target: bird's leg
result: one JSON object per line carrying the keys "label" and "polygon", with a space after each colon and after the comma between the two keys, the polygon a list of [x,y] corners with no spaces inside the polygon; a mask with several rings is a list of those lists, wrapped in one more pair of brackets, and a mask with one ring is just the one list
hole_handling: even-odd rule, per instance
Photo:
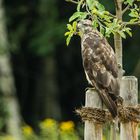
{"label": "bird's leg", "polygon": [[118,116],[115,118],[114,118],[113,122],[115,129],[116,132],[119,132],[119,120]]}
{"label": "bird's leg", "polygon": [[122,107],[123,103],[123,98],[120,96],[118,96],[115,102],[116,102],[117,106],[121,105]]}
{"label": "bird's leg", "polygon": [[125,74],[125,70],[123,70],[122,66],[119,62],[118,64],[118,68],[120,71],[119,70],[119,75],[123,76]]}

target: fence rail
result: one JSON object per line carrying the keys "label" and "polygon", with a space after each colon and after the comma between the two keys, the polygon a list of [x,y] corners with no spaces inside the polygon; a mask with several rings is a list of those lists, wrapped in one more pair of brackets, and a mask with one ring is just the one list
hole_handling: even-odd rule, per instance
{"label": "fence rail", "polygon": [[[128,106],[133,108],[134,106],[138,104],[138,85],[137,78],[133,76],[124,76],[123,78],[122,76],[120,91],[120,95],[123,99],[124,100],[123,105],[123,107],[128,107]],[[104,123],[100,124],[95,122],[91,120],[87,120],[86,118],[85,122],[84,139],[85,140],[103,140],[103,129]],[[132,121],[123,122],[123,121],[118,123],[120,123],[120,131],[119,136],[120,134],[120,140],[138,140],[138,122],[134,121],[130,120]],[[100,97],[99,97],[97,92],[93,89],[89,89],[88,91],[87,89],[86,96],[85,107],[96,108],[102,109],[103,107]],[[110,134],[110,140],[119,140],[111,134]],[[89,119],[90,117],[91,113],[90,115],[89,113]],[[128,113],[128,117],[129,119],[129,115]],[[103,115],[102,117],[104,117]],[[120,118],[119,120],[121,120]],[[133,114],[132,115],[133,117]]]}

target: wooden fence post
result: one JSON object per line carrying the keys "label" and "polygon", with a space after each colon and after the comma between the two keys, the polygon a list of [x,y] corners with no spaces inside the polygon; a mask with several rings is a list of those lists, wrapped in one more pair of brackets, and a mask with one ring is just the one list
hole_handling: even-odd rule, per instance
{"label": "wooden fence post", "polygon": [[[84,136],[84,140],[102,140],[102,126],[101,124],[97,124],[89,121],[85,121],[85,125]],[[89,89],[88,91],[87,89],[86,95],[86,99],[85,106],[87,107],[98,108],[102,108],[102,105],[101,100],[97,92],[95,92],[97,91],[93,89]]]}
{"label": "wooden fence post", "polygon": [[[137,78],[133,76],[126,76],[122,77],[121,83],[120,94],[121,96],[124,100],[124,106],[133,106],[138,104],[138,85]],[[135,122],[130,122],[126,123],[121,123],[120,140],[138,140],[138,124]]]}

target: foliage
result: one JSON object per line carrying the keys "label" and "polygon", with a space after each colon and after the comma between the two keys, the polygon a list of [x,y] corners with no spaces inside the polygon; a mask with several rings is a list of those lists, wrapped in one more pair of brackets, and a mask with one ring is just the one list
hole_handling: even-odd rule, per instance
{"label": "foliage", "polygon": [[[75,1],[69,0],[69,2],[72,2],[77,4],[77,9],[69,19],[70,24],[67,24],[67,28],[69,31],[65,33],[65,36],[67,36],[66,43],[68,45],[72,36],[75,34],[76,34],[76,27],[72,25],[76,25],[80,20],[86,19],[90,19],[92,21],[92,25],[94,29],[98,29],[105,37],[110,37],[111,33],[112,34],[118,33],[122,38],[126,38],[126,34],[128,34],[130,36],[132,36],[131,28],[128,26],[133,25],[140,25],[140,7],[139,9],[137,2],[136,4],[136,0],[135,1],[131,0],[124,0],[123,3],[125,6],[125,8],[123,10],[123,14],[127,12],[128,13],[127,16],[128,16],[130,20],[128,21],[123,21],[120,19],[119,19],[109,11],[97,0],[91,0],[83,1],[85,0]],[[72,22],[74,23],[71,23]],[[78,34],[79,36],[79,33]]]}
{"label": "foliage", "polygon": [[33,127],[31,127],[27,125],[23,127],[22,128],[23,138],[26,140],[34,140],[32,139],[37,140],[38,139],[32,128]]}
{"label": "foliage", "polygon": [[[60,35],[64,33],[64,23],[59,21],[58,23],[58,19],[59,19],[57,4],[57,1],[55,0],[48,1],[44,0],[40,0],[39,3],[36,8],[38,9],[35,9],[38,16],[34,20],[33,27],[32,25],[31,31],[32,37],[29,43],[29,47],[31,50],[31,51],[40,56],[45,56],[51,53],[55,50],[55,48],[60,41],[62,41],[63,37],[64,36]],[[53,10],[50,10],[50,7],[53,7]]]}
{"label": "foliage", "polygon": [[[28,49],[30,52],[35,54],[39,56],[45,56],[48,54],[53,52],[57,44],[58,44],[62,41],[63,37],[64,36],[60,35],[64,33],[64,25],[65,25],[63,21],[60,21],[58,13],[59,13],[58,8],[57,0],[38,0],[33,2],[23,1],[18,2],[18,1],[13,3],[7,0],[6,1],[6,14],[8,29],[10,29],[10,31],[8,35],[11,41],[10,48],[13,53],[17,53],[21,51],[21,46],[24,46],[24,48],[28,47]],[[50,10],[50,6],[52,9],[54,10]]]}
{"label": "foliage", "polygon": [[[53,119],[49,118],[47,118],[39,124],[40,128],[40,131],[38,135],[36,134],[32,128],[28,125],[23,126],[22,128],[23,140],[82,140],[81,136],[80,138],[79,130],[78,132],[75,128],[75,124],[71,121],[67,121],[61,122],[60,123]],[[110,129],[109,125],[106,125],[103,131],[103,140],[108,140],[110,137]],[[15,138],[14,137],[10,135],[6,135],[2,134],[1,136],[0,134],[0,140],[15,140]],[[117,135],[117,139],[119,139],[119,135]],[[140,131],[140,128],[137,130]]]}
{"label": "foliage", "polygon": [[74,123],[71,121],[63,122],[59,123],[52,119],[48,119],[44,120],[40,125],[41,131],[40,139],[45,140],[70,140],[68,139],[74,140],[78,140],[80,139],[74,127]]}
{"label": "foliage", "polygon": [[[40,130],[39,135],[36,135],[32,128],[30,126],[26,125],[22,127],[22,131],[24,139],[25,140],[80,140],[80,137],[77,132],[75,128],[75,126],[73,122],[72,121],[60,122],[60,123],[56,121],[53,119],[48,118],[46,119],[39,124],[40,128]],[[1,136],[0,139],[3,140],[15,140],[12,136],[6,135],[8,136]]]}
{"label": "foliage", "polygon": [[[37,11],[38,16],[36,21],[34,25],[33,25],[31,29],[32,29],[32,37],[30,41],[29,46],[33,52],[39,55],[43,55],[44,56],[48,54],[53,52],[55,48],[55,47],[62,39],[62,35],[60,35],[64,33],[64,27],[63,29],[64,23],[62,22],[58,22],[58,16],[57,1],[55,0],[41,0],[39,3],[39,5],[37,7],[38,10]],[[52,9],[54,10],[50,10],[50,7],[54,8]]]}
{"label": "foliage", "polygon": [[0,140],[15,140],[15,138],[9,135],[5,135],[7,136],[0,136]]}
{"label": "foliage", "polygon": [[40,124],[41,132],[41,139],[43,140],[47,139],[50,140],[48,139],[56,140],[57,140],[57,139],[59,135],[58,128],[58,124],[55,120],[51,119],[47,119],[45,120]]}
{"label": "foliage", "polygon": [[76,33],[76,30],[77,22],[74,21],[72,24],[71,26],[71,24],[67,24],[67,29],[70,30],[66,32],[65,35],[66,36],[68,36],[66,40],[66,44],[68,45],[72,36]]}

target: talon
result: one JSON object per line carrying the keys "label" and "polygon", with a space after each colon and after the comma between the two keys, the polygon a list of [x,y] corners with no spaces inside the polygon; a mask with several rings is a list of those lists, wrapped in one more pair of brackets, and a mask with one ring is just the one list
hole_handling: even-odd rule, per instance
{"label": "talon", "polygon": [[118,68],[121,69],[122,67],[122,66],[119,62],[118,64]]}
{"label": "talon", "polygon": [[125,73],[125,70],[122,70],[122,75],[126,74]]}
{"label": "talon", "polygon": [[124,100],[123,99],[120,95],[117,99],[117,103],[118,105],[122,105]]}

